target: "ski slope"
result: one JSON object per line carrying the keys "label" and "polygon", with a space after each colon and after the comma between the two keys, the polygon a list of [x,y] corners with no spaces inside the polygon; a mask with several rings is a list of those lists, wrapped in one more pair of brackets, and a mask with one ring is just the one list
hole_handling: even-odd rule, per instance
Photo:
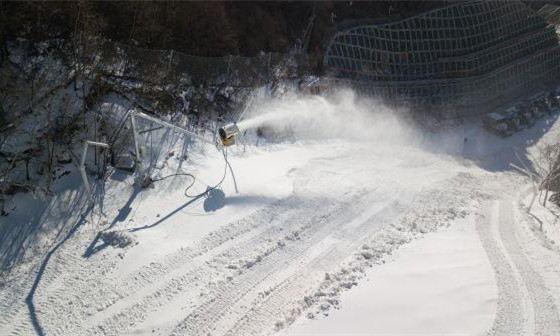
{"label": "ski slope", "polygon": [[[228,172],[220,190],[196,198],[185,197],[185,189],[193,180],[180,175],[155,182],[153,187],[141,190],[133,185],[133,176],[116,171],[102,188],[96,183],[96,207],[86,212],[86,199],[76,170],[58,181],[59,191],[45,209],[23,199],[7,220],[42,228],[34,237],[35,253],[29,252],[24,262],[14,266],[0,290],[0,335],[217,335],[320,334],[332,329],[344,334],[376,332],[455,333],[505,335],[555,335],[559,333],[558,310],[559,294],[549,290],[555,271],[541,276],[546,267],[538,263],[541,241],[528,235],[532,223],[520,208],[529,180],[508,169],[507,163],[516,161],[513,151],[522,155],[544,137],[557,135],[557,125],[541,119],[537,126],[504,141],[484,132],[476,125],[464,125],[435,135],[401,128],[389,137],[356,137],[358,126],[343,130],[343,135],[326,138],[298,139],[277,144],[239,145],[228,151],[234,177]],[[179,172],[193,173],[197,178],[189,193],[194,195],[219,182],[224,172],[224,160],[214,148],[200,145],[192,149],[186,161],[169,132],[158,138],[164,151],[154,162],[160,177]],[[369,329],[363,311],[383,312],[384,302],[397,302],[391,306],[393,325],[390,320],[380,329]],[[122,249],[99,237],[100,231],[114,231],[133,242]],[[419,305],[426,297],[441,305],[421,316],[408,306]],[[439,246],[450,255],[447,259],[419,252]],[[465,302],[460,290],[453,287],[462,281],[472,297]],[[397,124],[381,123],[371,133],[385,133]],[[441,235],[450,235],[456,244],[437,245]],[[467,315],[458,325],[449,321],[454,313]],[[432,265],[434,278],[417,273]],[[406,291],[407,282],[413,282],[418,289]],[[461,306],[446,314],[444,308]],[[464,258],[473,258],[473,264],[465,264]],[[432,285],[441,279],[440,291]],[[354,325],[356,329],[344,329],[345,324]],[[363,317],[351,323],[353,315]],[[559,255],[549,252],[552,261]]]}
{"label": "ski slope", "polygon": [[312,319],[302,318],[280,334],[286,335],[482,335],[488,330],[494,319],[497,305],[497,289],[490,263],[476,231],[476,215],[472,213],[465,217],[454,220],[450,226],[428,234],[401,247],[383,264],[377,266],[369,272],[366,280],[359,283],[357,287],[343,294],[341,309],[329,309]]}

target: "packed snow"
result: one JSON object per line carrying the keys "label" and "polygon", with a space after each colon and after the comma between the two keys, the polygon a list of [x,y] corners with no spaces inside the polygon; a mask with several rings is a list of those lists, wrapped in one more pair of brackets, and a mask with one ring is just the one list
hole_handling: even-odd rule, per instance
{"label": "packed snow", "polygon": [[491,266],[475,229],[475,218],[474,211],[470,215],[452,221],[451,225],[436,232],[426,234],[423,238],[412,241],[398,250],[382,264],[368,272],[368,278],[354,289],[343,294],[341,298],[343,308],[338,310],[328,309],[317,314],[308,314],[307,319],[302,319],[286,330],[282,335],[480,335],[485,333],[493,323],[496,306],[497,291]]}
{"label": "packed snow", "polygon": [[[141,143],[148,148],[144,163],[155,182],[144,190],[134,184],[134,174],[114,170],[104,184],[90,176],[96,203],[91,210],[76,169],[71,163],[62,167],[70,172],[56,180],[55,195],[46,201],[33,200],[31,195],[19,195],[7,201],[8,216],[0,218],[7,234],[1,238],[3,256],[25,250],[25,258],[9,266],[0,285],[0,335],[212,335],[393,334],[560,335],[558,281],[560,277],[556,210],[537,204],[527,213],[532,190],[530,180],[507,164],[531,164],[529,155],[540,142],[552,141],[560,129],[554,118],[539,121],[536,126],[504,140],[484,131],[477,122],[466,122],[431,133],[414,126],[405,114],[344,92],[332,97],[295,97],[257,102],[239,124],[241,131],[237,143],[227,150],[227,162],[217,149],[164,128],[142,134]],[[100,108],[116,120],[129,108],[125,101],[115,99]],[[259,138],[260,129],[269,134],[269,141]]]}

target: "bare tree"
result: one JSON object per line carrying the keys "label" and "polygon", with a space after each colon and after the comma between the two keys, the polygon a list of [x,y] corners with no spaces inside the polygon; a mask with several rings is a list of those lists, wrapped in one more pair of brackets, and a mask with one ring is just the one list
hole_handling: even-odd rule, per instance
{"label": "bare tree", "polygon": [[[549,192],[560,192],[560,141],[555,143],[541,145],[537,147],[537,157],[533,159],[537,173],[540,179],[539,184],[539,188],[541,191],[541,195],[544,190],[544,196],[543,205],[546,206]],[[554,203],[558,203],[560,194],[555,194],[551,199]]]}
{"label": "bare tree", "polygon": [[7,45],[6,22],[6,18],[3,1],[2,3],[0,0],[0,44],[1,42],[0,49],[0,62],[2,59],[2,57],[6,57],[8,54]]}

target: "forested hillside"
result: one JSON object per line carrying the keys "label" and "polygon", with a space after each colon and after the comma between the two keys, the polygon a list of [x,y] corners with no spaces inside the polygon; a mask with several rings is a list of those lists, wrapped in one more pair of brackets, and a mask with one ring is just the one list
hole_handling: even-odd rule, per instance
{"label": "forested hillside", "polygon": [[84,33],[99,36],[149,49],[171,49],[198,56],[217,56],[232,55],[253,56],[262,51],[285,52],[303,35],[314,12],[315,16],[309,40],[309,51],[314,65],[321,53],[321,47],[325,36],[334,25],[348,19],[379,18],[395,20],[443,5],[447,1],[374,1],[370,2],[352,1],[321,1],[215,2],[190,2],[162,1],[151,2],[107,1],[56,2],[22,1],[22,2],[0,2],[0,20],[1,36],[4,41],[21,37],[37,41],[58,37],[67,38]]}

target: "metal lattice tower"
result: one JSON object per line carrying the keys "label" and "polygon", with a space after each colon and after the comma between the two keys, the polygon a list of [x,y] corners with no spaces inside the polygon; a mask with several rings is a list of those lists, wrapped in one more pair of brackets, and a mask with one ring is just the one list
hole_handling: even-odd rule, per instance
{"label": "metal lattice tower", "polygon": [[332,80],[347,84],[367,95],[417,106],[458,107],[488,106],[523,90],[530,90],[541,83],[557,80],[560,74],[560,49],[555,29],[532,10],[519,1],[468,1],[441,8],[400,21],[386,24],[375,24],[366,22],[338,32],[329,41],[324,60],[325,67]]}

